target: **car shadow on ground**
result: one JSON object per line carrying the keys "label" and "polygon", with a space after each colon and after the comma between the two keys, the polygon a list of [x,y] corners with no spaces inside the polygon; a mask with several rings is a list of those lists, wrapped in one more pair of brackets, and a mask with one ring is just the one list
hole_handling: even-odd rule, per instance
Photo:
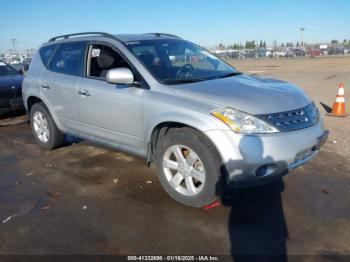
{"label": "car shadow on ground", "polygon": [[[267,185],[258,187],[238,189],[228,178],[226,167],[222,166],[220,178],[217,187],[217,194],[220,198],[223,205],[230,208],[228,224],[228,230],[231,246],[230,251],[235,262],[248,261],[274,261],[283,262],[287,261],[287,255],[286,242],[288,238],[288,230],[284,215],[281,194],[284,189],[284,184],[282,179],[280,178]],[[274,162],[270,156],[264,157],[263,142],[258,138],[253,148],[253,154],[261,157],[261,159],[270,162]],[[238,166],[246,160],[231,160],[229,165]],[[247,148],[247,141],[243,138],[240,143],[240,148]],[[247,153],[241,151],[243,156]]]}
{"label": "car shadow on ground", "polygon": [[[26,112],[23,108],[22,110],[11,111],[7,111],[3,113],[0,114],[0,127],[21,125],[27,123],[29,124],[28,120],[26,116]],[[82,140],[84,139],[71,135],[65,135],[65,138],[63,147],[69,146],[75,144],[77,144],[85,140]]]}
{"label": "car shadow on ground", "polygon": [[65,147],[75,144],[77,144],[84,141],[84,139],[71,135],[65,135],[64,143],[63,147]]}
{"label": "car shadow on ground", "polygon": [[21,125],[27,121],[27,119],[25,115],[26,113],[24,109],[22,110],[11,111],[7,110],[0,110],[0,127],[11,126]]}
{"label": "car shadow on ground", "polygon": [[27,112],[23,109],[19,110],[13,111],[11,110],[12,111],[7,111],[1,112],[0,110],[0,120],[6,119],[10,119],[25,115],[26,113]]}
{"label": "car shadow on ground", "polygon": [[256,188],[233,190],[229,196],[223,196],[222,200],[223,205],[230,208],[230,212],[228,224],[228,229],[231,245],[231,254],[235,262],[246,261],[287,261],[287,256],[286,243],[288,236],[288,232],[283,211],[283,207],[281,197],[281,193],[285,187],[282,179],[270,185]]}

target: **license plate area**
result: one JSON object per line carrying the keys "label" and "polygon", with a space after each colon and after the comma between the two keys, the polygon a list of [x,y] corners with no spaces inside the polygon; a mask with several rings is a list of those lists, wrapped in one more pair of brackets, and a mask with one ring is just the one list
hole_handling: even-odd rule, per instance
{"label": "license plate area", "polygon": [[297,154],[295,158],[294,163],[300,161],[302,161],[306,159],[311,156],[311,155],[315,153],[313,152],[316,150],[312,150],[315,148],[313,147],[314,148],[309,148],[298,153]]}
{"label": "license plate area", "polygon": [[321,136],[317,138],[317,144],[311,148],[306,149],[298,153],[297,154],[295,158],[293,163],[290,164],[290,168],[294,168],[306,162],[310,159],[317,153],[327,140],[327,139],[329,135],[329,131],[325,131]]}
{"label": "license plate area", "polygon": [[316,146],[315,145],[314,150],[320,150],[320,148],[324,145],[327,140],[329,135],[329,132],[330,131],[326,130],[323,135],[317,138],[318,142]]}

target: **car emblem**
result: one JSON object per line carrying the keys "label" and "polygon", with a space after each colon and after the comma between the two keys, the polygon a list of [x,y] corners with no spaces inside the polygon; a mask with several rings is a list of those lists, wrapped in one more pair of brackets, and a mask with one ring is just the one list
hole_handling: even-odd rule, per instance
{"label": "car emblem", "polygon": [[11,86],[11,88],[13,91],[16,87],[15,86]]}

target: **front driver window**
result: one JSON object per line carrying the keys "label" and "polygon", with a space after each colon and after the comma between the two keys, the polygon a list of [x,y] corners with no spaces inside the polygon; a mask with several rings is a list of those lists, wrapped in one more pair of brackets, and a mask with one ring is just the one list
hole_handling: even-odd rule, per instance
{"label": "front driver window", "polygon": [[107,46],[94,44],[90,46],[89,51],[89,56],[87,70],[87,76],[100,78],[105,79],[108,71],[109,70],[114,68],[118,68],[125,67],[130,68],[127,62],[115,51],[111,48]]}

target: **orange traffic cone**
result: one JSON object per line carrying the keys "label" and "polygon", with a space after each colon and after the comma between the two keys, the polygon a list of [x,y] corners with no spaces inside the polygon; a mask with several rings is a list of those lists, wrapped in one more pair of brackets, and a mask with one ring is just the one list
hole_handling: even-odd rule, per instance
{"label": "orange traffic cone", "polygon": [[336,99],[333,105],[332,112],[327,114],[329,116],[345,117],[348,116],[348,115],[345,110],[345,105],[344,90],[344,86],[342,82],[339,85],[338,93],[336,97]]}

